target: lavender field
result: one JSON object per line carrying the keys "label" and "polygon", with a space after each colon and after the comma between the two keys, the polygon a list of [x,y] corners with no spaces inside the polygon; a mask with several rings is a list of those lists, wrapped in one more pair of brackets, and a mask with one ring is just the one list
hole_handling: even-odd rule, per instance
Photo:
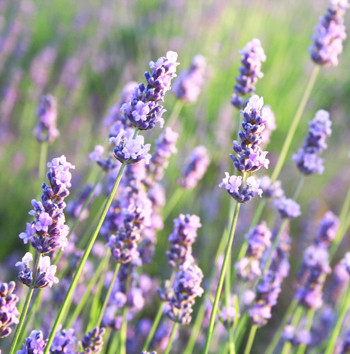
{"label": "lavender field", "polygon": [[350,353],[350,87],[349,0],[276,1],[272,0],[203,0],[195,1],[173,0],[77,0],[0,0],[0,238],[0,354],[96,353],[125,354],[190,354],[194,353],[255,354]]}

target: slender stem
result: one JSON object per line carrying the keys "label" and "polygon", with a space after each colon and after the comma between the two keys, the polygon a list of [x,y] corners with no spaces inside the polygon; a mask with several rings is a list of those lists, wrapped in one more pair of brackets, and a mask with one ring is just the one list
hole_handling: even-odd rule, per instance
{"label": "slender stem", "polygon": [[76,272],[73,278],[67,293],[57,316],[49,337],[44,353],[47,354],[49,351],[58,327],[61,322],[62,322],[62,318],[67,309],[82,271],[86,261],[91,251],[93,245],[96,239],[102,225],[104,221],[109,208],[112,202],[117,189],[119,184],[124,170],[126,165],[124,162],[121,166],[117,177],[112,190],[107,201],[106,202],[100,218],[95,230],[91,237],[83,255],[80,261]]}
{"label": "slender stem", "polygon": [[[97,186],[101,181],[103,176],[104,176],[104,172],[101,168],[101,170],[97,177],[92,189],[89,194],[82,207],[72,226],[71,227],[67,236],[68,241],[70,237],[74,231],[80,220],[82,214],[85,210],[90,202],[93,196],[95,190]],[[54,260],[53,264],[57,264],[60,259],[62,255],[62,251],[60,250]]]}
{"label": "slender stem", "polygon": [[205,346],[204,353],[207,354],[209,350],[210,343],[213,335],[213,331],[214,327],[216,314],[221,293],[224,279],[228,263],[229,255],[231,251],[233,241],[240,207],[240,205],[237,201],[235,204],[230,233],[226,249],[223,263],[220,275],[217,289],[211,314]]}
{"label": "slender stem", "polygon": [[[307,323],[304,330],[309,331],[311,328],[314,316],[314,311],[311,309],[309,309],[307,313]],[[297,354],[304,354],[307,346],[306,344],[301,344],[298,349],[297,352]]]}
{"label": "slender stem", "polygon": [[[225,290],[225,305],[227,309],[230,307],[230,303],[231,283],[231,273],[232,263],[231,265],[232,259],[232,254],[231,251],[228,257],[228,266],[225,277],[224,292]],[[234,354],[235,351],[233,333],[230,327],[228,330],[229,344],[229,350],[230,354]]]}
{"label": "slender stem", "polygon": [[251,328],[247,342],[244,352],[244,354],[250,354],[251,350],[254,340],[256,332],[258,328],[256,325],[253,325]]}
{"label": "slender stem", "polygon": [[178,188],[172,195],[168,202],[166,204],[163,211],[163,220],[164,222],[166,221],[170,214],[176,206],[179,201],[184,194],[185,193],[185,189],[181,188]]}
{"label": "slender stem", "polygon": [[290,304],[282,319],[278,328],[274,335],[272,340],[265,352],[265,354],[273,354],[274,351],[280,340],[282,336],[282,333],[290,317],[295,310],[298,305],[298,301],[294,298]]}
{"label": "slender stem", "polygon": [[100,314],[95,327],[100,327],[101,321],[102,323],[103,316],[107,306],[109,298],[113,288],[114,283],[120,268],[121,264],[121,263],[118,262],[115,268],[112,279],[109,286],[104,302],[101,309]]}
{"label": "slender stem", "polygon": [[152,325],[152,327],[148,335],[142,350],[145,351],[147,351],[151,342],[152,339],[159,324],[160,320],[162,316],[163,308],[163,303],[161,303],[158,309],[158,311]]}
{"label": "slender stem", "polygon": [[101,274],[108,264],[109,259],[110,257],[110,253],[107,254],[100,263],[94,275],[89,282],[85,292],[83,296],[76,307],[75,308],[67,323],[66,328],[71,328],[74,322],[81,312],[85,305],[87,301],[91,296],[91,292],[93,287],[96,283],[99,278],[100,278]]}
{"label": "slender stem", "polygon": [[184,105],[183,101],[179,100],[177,100],[172,110],[172,112],[169,119],[166,121],[165,125],[168,126],[173,127],[175,124]]}
{"label": "slender stem", "polygon": [[48,143],[46,142],[42,142],[40,145],[40,154],[39,163],[38,178],[41,184],[43,181],[45,176],[45,172],[47,157],[48,147]]}
{"label": "slender stem", "polygon": [[112,339],[109,350],[108,352],[111,353],[118,353],[119,337],[116,332],[115,334],[114,332],[114,337],[112,337]]}
{"label": "slender stem", "polygon": [[309,98],[317,77],[320,70],[320,65],[315,65],[306,88],[297,110],[291,125],[289,129],[276,165],[272,173],[271,180],[274,182],[278,177],[280,173],[286,159],[289,149],[302,115],[304,111],[306,104]]}
{"label": "slender stem", "polygon": [[[304,310],[305,309],[300,306],[299,305],[296,309],[292,322],[292,326],[295,327],[299,322],[302,317]],[[288,341],[286,341],[283,346],[281,353],[282,354],[289,354],[290,352],[291,347],[291,343]]]}
{"label": "slender stem", "polygon": [[[189,340],[183,354],[192,354],[196,341],[198,335],[200,331],[201,326],[206,310],[204,305],[210,291],[212,283],[215,277],[216,271],[215,265],[211,270],[210,276],[206,292],[202,299],[202,301],[197,314],[191,333]],[[228,231],[226,227],[220,240],[219,246],[218,246],[215,258],[216,263],[218,258],[224,251],[225,243]]]}
{"label": "slender stem", "polygon": [[169,354],[173,340],[176,330],[179,324],[178,322],[175,322],[173,326],[173,328],[169,339],[168,344],[164,353],[165,354]]}
{"label": "slender stem", "polygon": [[29,288],[23,308],[22,307],[19,323],[16,329],[12,343],[10,354],[12,354],[15,352],[18,341],[22,333],[23,327],[26,317],[28,313],[29,306],[33,295],[35,282],[39,265],[41,254],[37,252],[34,268],[33,280],[32,284]]}
{"label": "slender stem", "polygon": [[336,340],[338,339],[342,324],[344,320],[344,318],[350,305],[350,284],[347,289],[346,294],[343,301],[337,321],[326,349],[325,354],[331,354],[334,352],[334,348],[336,344]]}
{"label": "slender stem", "polygon": [[330,250],[330,259],[332,259],[345,233],[348,226],[346,217],[348,216],[350,207],[350,188],[349,188],[342,207],[339,218],[340,218],[340,226],[337,234],[331,245]]}
{"label": "slender stem", "polygon": [[127,320],[126,316],[127,310],[127,306],[125,306],[123,310],[123,320],[120,333],[120,354],[126,354],[126,350],[127,332]]}

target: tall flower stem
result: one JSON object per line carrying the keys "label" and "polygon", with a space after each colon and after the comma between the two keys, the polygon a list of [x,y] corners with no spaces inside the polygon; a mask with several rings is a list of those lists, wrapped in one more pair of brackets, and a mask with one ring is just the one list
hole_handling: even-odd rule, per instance
{"label": "tall flower stem", "polygon": [[[74,231],[78,224],[80,220],[82,214],[85,210],[90,202],[93,196],[93,194],[97,186],[101,181],[103,176],[104,176],[104,172],[105,171],[101,170],[97,177],[92,189],[89,194],[88,197],[84,203],[78,215],[74,221],[73,225],[71,227],[67,236],[68,241],[70,237]],[[62,251],[60,250],[55,258],[53,262],[53,264],[57,264],[60,259],[62,255]]]}
{"label": "tall flower stem", "polygon": [[[307,321],[305,329],[306,331],[310,331],[312,324],[314,316],[314,311],[311,309],[310,308],[307,312]],[[306,344],[300,344],[296,354],[304,354],[307,346]]]}
{"label": "tall flower stem", "polygon": [[152,327],[148,335],[142,350],[145,351],[147,351],[158,326],[161,318],[162,317],[163,307],[163,303],[161,303],[158,309],[158,311],[152,325]]}
{"label": "tall flower stem", "polygon": [[127,312],[127,306],[125,306],[123,310],[123,319],[121,327],[120,336],[120,354],[126,354],[126,350],[127,332],[127,320],[126,316]]}
{"label": "tall flower stem", "polygon": [[85,293],[74,310],[67,323],[66,328],[71,328],[74,322],[81,312],[89,298],[91,297],[91,292],[93,287],[96,283],[105,269],[108,264],[109,259],[110,257],[110,253],[103,258],[103,259],[96,270],[94,275],[89,282],[86,289]]}
{"label": "tall flower stem", "polygon": [[58,325],[62,322],[62,318],[64,314],[68,308],[68,305],[73,294],[84,266],[99,232],[102,225],[104,221],[109,208],[113,200],[115,194],[120,182],[123,173],[126,165],[124,162],[121,166],[117,177],[112,190],[107,200],[103,209],[98,223],[96,227],[94,232],[91,237],[83,255],[80,261],[77,269],[64,300],[62,304],[50,334],[44,354],[49,353],[50,347],[57,331]]}
{"label": "tall flower stem", "polygon": [[332,334],[325,351],[325,354],[330,354],[334,353],[334,349],[336,344],[337,339],[338,339],[341,328],[343,322],[350,305],[350,285],[349,285],[346,292],[340,311],[336,324],[333,330]]}
{"label": "tall flower stem", "polygon": [[306,105],[320,70],[320,65],[315,65],[310,77],[304,93],[290,127],[288,130],[287,136],[285,140],[276,165],[272,173],[271,177],[271,181],[274,182],[278,177],[280,173],[286,159],[291,143],[293,139]]}
{"label": "tall flower stem", "polygon": [[219,300],[221,293],[228,263],[229,257],[232,247],[233,241],[239,213],[240,207],[240,203],[236,202],[234,208],[234,212],[231,225],[228,242],[226,248],[224,259],[220,275],[217,289],[215,297],[211,314],[205,346],[204,353],[206,354],[209,352],[209,348],[210,344],[213,334],[214,327],[216,314],[218,307]]}
{"label": "tall flower stem", "polygon": [[175,334],[178,326],[180,324],[177,322],[175,322],[173,326],[173,328],[169,339],[168,344],[164,353],[165,354],[169,354],[173,340]]}
{"label": "tall flower stem", "polygon": [[168,126],[173,127],[175,124],[177,120],[184,105],[183,101],[179,100],[177,100],[173,108],[169,119],[166,121],[165,125]]}
{"label": "tall flower stem", "polygon": [[[211,285],[215,277],[216,267],[214,266],[211,270],[211,272],[206,292],[202,299],[202,302],[200,306],[193,326],[191,332],[191,334],[186,347],[183,354],[192,354],[198,334],[199,334],[202,322],[205,315],[205,308],[204,304],[209,294]],[[216,254],[215,259],[215,263],[219,256],[224,252],[225,242],[228,235],[228,231],[226,227],[220,241]]]}
{"label": "tall flower stem", "polygon": [[[304,310],[302,307],[298,306],[295,312],[292,322],[292,326],[295,327],[299,322],[302,317]],[[286,341],[283,346],[281,353],[282,354],[289,354],[291,349],[291,343]]]}
{"label": "tall flower stem", "polygon": [[282,334],[283,331],[289,319],[292,314],[296,309],[298,305],[298,301],[294,298],[290,304],[290,305],[284,315],[277,330],[274,335],[271,342],[270,343],[265,352],[265,354],[273,354],[273,353],[281,338]]}
{"label": "tall flower stem", "polygon": [[45,171],[47,158],[48,148],[48,142],[42,142],[40,145],[40,155],[39,162],[38,177],[39,181],[43,181],[45,176]]}
{"label": "tall flower stem", "polygon": [[21,311],[21,314],[18,325],[15,332],[11,347],[10,354],[12,354],[15,352],[18,341],[18,340],[21,336],[23,330],[23,326],[25,322],[26,317],[28,313],[29,306],[33,295],[35,282],[37,273],[38,271],[41,254],[37,252],[34,268],[33,281],[28,291],[24,305]]}
{"label": "tall flower stem", "polygon": [[163,210],[162,217],[163,215],[163,221],[165,222],[169,216],[170,214],[174,209],[179,201],[183,196],[185,193],[185,189],[181,188],[179,188],[175,190],[175,191],[171,196],[169,200],[166,204]]}
{"label": "tall flower stem", "polygon": [[121,264],[121,263],[118,262],[116,265],[110,284],[101,309],[100,314],[99,316],[95,327],[100,327],[103,317],[105,311],[108,303],[109,298],[113,288],[114,283],[120,268]]}
{"label": "tall flower stem", "polygon": [[250,354],[251,350],[254,340],[256,332],[258,328],[256,325],[253,325],[251,328],[247,342],[244,352],[244,354]]}

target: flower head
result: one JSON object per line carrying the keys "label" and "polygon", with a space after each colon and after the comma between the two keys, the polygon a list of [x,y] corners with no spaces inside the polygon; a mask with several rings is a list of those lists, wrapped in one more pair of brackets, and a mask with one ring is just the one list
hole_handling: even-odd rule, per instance
{"label": "flower head", "polygon": [[17,307],[18,297],[13,293],[15,289],[15,282],[11,282],[7,283],[1,283],[0,286],[0,339],[8,336],[11,334],[12,330],[10,326],[13,324],[18,324],[19,322],[18,317],[20,313],[18,312]]}
{"label": "flower head", "polygon": [[287,218],[292,219],[297,217],[301,215],[300,205],[293,200],[287,198],[283,196],[275,201],[275,205],[277,208],[282,218]]}

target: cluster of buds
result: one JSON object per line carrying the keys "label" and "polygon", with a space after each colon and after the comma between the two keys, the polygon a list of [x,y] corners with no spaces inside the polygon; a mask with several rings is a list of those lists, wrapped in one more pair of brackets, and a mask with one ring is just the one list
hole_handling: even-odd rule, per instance
{"label": "cluster of buds", "polygon": [[13,330],[9,327],[13,324],[18,324],[19,320],[18,319],[19,313],[17,307],[18,297],[13,293],[15,289],[15,282],[12,281],[8,283],[1,283],[0,286],[0,339],[9,336]]}
{"label": "cluster of buds", "polygon": [[66,158],[62,155],[61,157],[52,159],[52,162],[47,164],[49,168],[47,175],[50,185],[42,184],[42,192],[41,201],[32,200],[33,210],[28,213],[36,218],[31,224],[27,223],[26,232],[21,233],[19,236],[25,244],[29,242],[39,253],[46,254],[61,248],[63,250],[67,243],[67,236],[69,232],[69,228],[65,223],[65,217],[63,211],[66,205],[64,200],[69,194],[69,187],[71,187],[71,177],[70,169],[74,169],[73,165],[67,162]]}
{"label": "cluster of buds", "polygon": [[166,57],[161,57],[155,62],[151,61],[149,64],[151,71],[144,74],[148,85],[142,83],[137,86],[133,91],[129,102],[124,104],[121,109],[124,115],[132,125],[141,130],[148,130],[153,128],[157,123],[162,127],[164,123],[162,115],[165,111],[163,107],[158,103],[163,101],[166,92],[171,89],[171,81],[176,75],[176,68],[179,63],[176,62],[177,58],[177,53],[170,51],[166,53]]}
{"label": "cluster of buds", "polygon": [[83,353],[81,354],[89,354],[98,353],[102,350],[103,344],[103,336],[105,332],[104,328],[95,327],[95,328],[86,335],[84,337],[82,341]]}
{"label": "cluster of buds", "polygon": [[309,49],[311,54],[311,58],[316,64],[324,66],[338,66],[338,57],[341,53],[343,48],[341,43],[346,39],[346,35],[344,23],[344,19],[345,11],[349,6],[348,0],[329,0],[330,5],[329,6],[326,14],[320,18],[319,22],[315,28],[315,33],[313,37],[313,44]]}

